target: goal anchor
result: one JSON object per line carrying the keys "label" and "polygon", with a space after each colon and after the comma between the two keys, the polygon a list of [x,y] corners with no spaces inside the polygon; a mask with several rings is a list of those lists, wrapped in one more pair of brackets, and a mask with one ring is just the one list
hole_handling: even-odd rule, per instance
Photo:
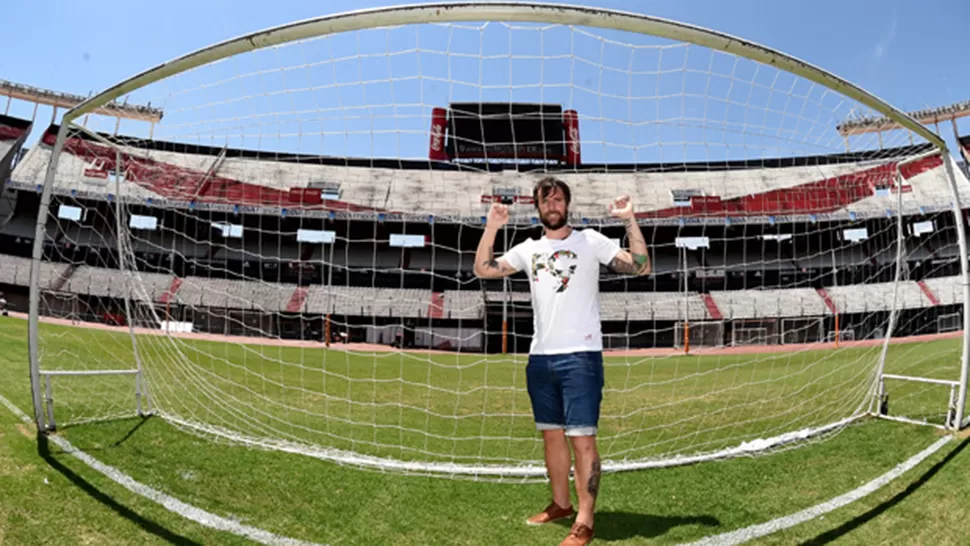
{"label": "goal anchor", "polygon": [[[875,416],[886,419],[913,424],[933,426],[947,430],[955,431],[961,428],[957,420],[957,401],[960,382],[955,381],[891,374],[882,374],[879,383],[879,388],[875,399],[878,409]],[[943,425],[938,425],[927,421],[898,416],[889,415],[889,396],[885,384],[886,379],[892,380],[905,381],[927,384],[949,386],[949,396],[946,416]]]}
{"label": "goal anchor", "polygon": [[134,375],[136,384],[135,393],[135,415],[142,417],[149,415],[150,411],[144,412],[141,386],[143,382],[141,370],[134,369],[127,370],[94,370],[90,371],[46,370],[40,370],[39,374],[44,383],[44,409],[41,420],[40,431],[53,431],[57,428],[55,417],[52,378],[57,377],[87,377],[121,375]]}

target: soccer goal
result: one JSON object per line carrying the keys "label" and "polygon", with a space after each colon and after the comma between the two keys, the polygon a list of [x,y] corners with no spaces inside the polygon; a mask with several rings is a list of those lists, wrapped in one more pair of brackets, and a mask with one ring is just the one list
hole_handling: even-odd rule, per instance
{"label": "soccer goal", "polygon": [[[955,423],[963,423],[968,362],[960,344],[930,352],[893,336],[906,331],[903,302],[928,301],[897,267],[925,243],[911,224],[932,223],[934,243],[962,249],[962,267],[927,272],[934,286],[964,286],[967,262],[963,222],[953,217],[965,180],[941,137],[899,110],[840,77],[778,51],[712,30],[642,15],[583,7],[486,3],[382,8],[329,16],[272,28],[198,50],[122,81],[67,112],[19,162],[8,188],[37,195],[32,254],[29,325],[35,418],[40,429],[99,418],[152,413],[172,425],[212,439],[292,452],[384,471],[491,479],[544,477],[542,446],[531,412],[524,369],[535,322],[527,282],[534,275],[571,298],[569,254],[535,257],[527,270],[502,280],[480,280],[471,273],[487,210],[494,201],[508,205],[510,222],[496,237],[494,256],[541,232],[530,188],[544,176],[556,176],[571,186],[570,223],[630,246],[624,226],[606,211],[614,196],[631,195],[653,258],[653,273],[638,278],[602,268],[601,316],[612,335],[606,353],[605,401],[598,432],[604,470],[630,470],[775,451],[814,442],[878,410],[880,376],[935,373],[958,382]],[[807,311],[828,318],[836,310],[869,316],[886,334],[881,344],[808,350],[778,343],[813,339],[823,322],[802,318]],[[111,114],[120,102],[143,105],[144,120],[119,123]],[[688,342],[706,351],[676,351]]]}
{"label": "soccer goal", "polygon": [[820,342],[824,340],[824,318],[820,317],[808,317],[800,318],[781,318],[782,339],[782,343],[787,344],[799,344]]}
{"label": "soccer goal", "polygon": [[959,313],[952,313],[950,314],[940,315],[937,319],[937,333],[943,333],[955,332],[962,329],[962,315]]}
{"label": "soccer goal", "polygon": [[682,322],[676,323],[674,330],[675,339],[674,346],[679,349],[688,349],[691,347],[704,347],[711,348],[725,346],[724,337],[725,330],[723,321],[700,321],[698,322]]}
{"label": "soccer goal", "polygon": [[851,342],[856,340],[854,329],[841,329],[836,331],[835,330],[827,332],[826,341],[830,343],[847,342]]}
{"label": "soccer goal", "polygon": [[731,323],[731,346],[754,345],[764,345],[779,344],[779,339],[777,333],[777,320],[736,320]]}

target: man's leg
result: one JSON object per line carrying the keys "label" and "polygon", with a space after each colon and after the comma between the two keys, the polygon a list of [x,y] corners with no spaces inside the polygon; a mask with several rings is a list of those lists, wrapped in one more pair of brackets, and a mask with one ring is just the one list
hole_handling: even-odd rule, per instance
{"label": "man's leg", "polygon": [[579,503],[576,522],[582,523],[593,529],[594,513],[596,500],[599,490],[601,471],[599,455],[597,449],[595,436],[571,436],[570,439],[576,456],[575,475],[575,486]]}
{"label": "man's leg", "polygon": [[573,516],[575,512],[570,501],[569,486],[570,453],[569,446],[564,433],[565,419],[560,387],[552,370],[552,357],[531,355],[526,370],[527,384],[537,429],[542,432],[544,441],[545,460],[552,490],[553,502],[542,511],[526,520],[531,525],[538,525]]}
{"label": "man's leg", "polygon": [[593,525],[595,505],[600,488],[601,466],[596,439],[604,379],[602,354],[597,352],[575,353],[558,371],[562,379],[566,424],[566,433],[572,445],[575,456],[575,470],[574,479],[579,504],[576,523],[583,524],[592,529]]}
{"label": "man's leg", "polygon": [[570,453],[564,430],[545,430],[543,433],[545,449],[545,462],[550,481],[554,501],[560,508],[567,508],[571,506],[569,486],[569,475],[571,463]]}

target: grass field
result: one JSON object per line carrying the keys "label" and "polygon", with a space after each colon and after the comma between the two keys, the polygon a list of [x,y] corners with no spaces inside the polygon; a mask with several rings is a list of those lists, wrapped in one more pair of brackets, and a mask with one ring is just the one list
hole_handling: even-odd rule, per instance
{"label": "grass field", "polygon": [[[534,428],[525,382],[525,357],[467,354],[381,353],[365,354],[319,348],[233,343],[143,334],[136,339],[153,403],[170,418],[253,438],[284,441],[402,460],[502,464],[541,463],[542,447]],[[865,411],[869,404],[881,345],[837,350],[790,350],[772,353],[606,357],[606,386],[599,435],[604,460],[662,459],[727,449],[746,442],[836,422]],[[128,333],[45,324],[40,341],[45,370],[93,370],[133,368],[133,353]],[[134,378],[130,376],[101,376],[94,378],[57,377],[52,382],[55,413],[60,424],[134,413]],[[887,371],[953,380],[958,375],[958,341],[942,340],[930,343],[893,345],[888,349]],[[943,422],[947,393],[942,387],[894,383],[891,404],[906,415]],[[12,337],[27,336],[22,320],[8,324]]]}
{"label": "grass field", "polygon": [[[169,412],[245,431],[399,457],[453,460],[526,461],[539,455],[525,397],[508,387],[525,387],[520,361],[402,354],[354,359],[335,351],[139,338],[139,342],[155,402]],[[58,432],[77,447],[138,480],[196,506],[281,535],[330,544],[556,544],[566,527],[527,528],[521,520],[548,501],[546,485],[478,482],[375,473],[300,456],[227,445],[184,432],[157,417],[71,426]],[[615,456],[657,457],[701,451],[791,427],[820,423],[865,400],[865,381],[880,347],[839,351],[709,357],[623,358],[609,361],[604,451]],[[826,441],[762,457],[606,475],[597,518],[598,540],[622,544],[679,543],[770,520],[830,499],[880,475],[935,441],[936,429],[864,419]],[[31,430],[4,409],[0,414],[0,544],[61,544],[244,543],[244,539],[206,529],[125,490],[65,453],[40,450]],[[968,514],[970,460],[962,438],[873,495],[821,518],[758,541],[767,544],[818,543],[966,544],[970,535],[962,524]],[[64,367],[105,369],[131,366],[124,349],[125,335],[44,325],[44,361]],[[134,409],[129,378],[54,387],[58,419],[82,418]],[[30,406],[25,322],[6,318],[0,322],[0,394],[26,411]],[[959,347],[953,340],[890,347],[886,371],[952,379]],[[918,386],[892,386],[891,410],[937,420],[945,407],[946,392]],[[249,404],[245,411],[233,410],[230,401]]]}

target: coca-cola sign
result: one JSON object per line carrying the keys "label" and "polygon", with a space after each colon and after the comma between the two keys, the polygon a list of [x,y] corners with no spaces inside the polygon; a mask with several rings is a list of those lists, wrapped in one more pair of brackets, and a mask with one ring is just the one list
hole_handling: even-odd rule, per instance
{"label": "coca-cola sign", "polygon": [[563,122],[566,134],[566,163],[573,165],[578,165],[581,161],[581,151],[579,130],[578,113],[574,110],[566,110],[563,114]]}
{"label": "coca-cola sign", "polygon": [[580,152],[579,139],[579,131],[577,126],[573,126],[569,128],[569,144],[570,152],[578,156]]}
{"label": "coca-cola sign", "polygon": [[448,159],[448,155],[445,149],[445,131],[447,120],[447,114],[445,108],[433,108],[430,132],[429,153],[429,159],[433,160],[444,161]]}
{"label": "coca-cola sign", "polygon": [[444,134],[443,127],[439,125],[433,125],[431,129],[431,139],[430,144],[431,150],[436,151],[441,151],[443,148],[443,144]]}

